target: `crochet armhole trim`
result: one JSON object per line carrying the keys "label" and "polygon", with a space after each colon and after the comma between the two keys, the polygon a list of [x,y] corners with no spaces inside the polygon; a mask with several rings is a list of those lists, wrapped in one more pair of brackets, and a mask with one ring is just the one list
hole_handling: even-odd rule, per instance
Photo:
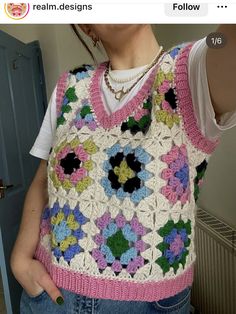
{"label": "crochet armhole trim", "polygon": [[189,53],[191,49],[192,43],[184,48],[180,52],[176,59],[175,74],[174,80],[176,88],[178,101],[178,105],[180,113],[183,119],[184,128],[187,135],[193,145],[198,149],[205,153],[210,154],[214,151],[216,147],[219,143],[219,139],[212,141],[206,138],[202,133],[198,126],[198,123],[194,111],[191,95],[190,88],[188,82],[188,69],[187,65]]}
{"label": "crochet armhole trim", "polygon": [[67,84],[67,79],[69,75],[69,73],[68,72],[64,72],[60,77],[57,83],[56,100],[56,106],[57,118],[60,115],[61,111],[62,104],[64,95],[65,95],[65,91]]}

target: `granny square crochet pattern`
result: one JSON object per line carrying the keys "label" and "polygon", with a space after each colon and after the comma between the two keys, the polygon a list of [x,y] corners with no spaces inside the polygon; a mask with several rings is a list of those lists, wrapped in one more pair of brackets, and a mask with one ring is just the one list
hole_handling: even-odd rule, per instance
{"label": "granny square crochet pattern", "polygon": [[146,230],[138,221],[137,217],[133,217],[131,221],[127,221],[123,215],[119,213],[113,220],[109,213],[107,212],[97,219],[96,224],[100,231],[97,235],[96,233],[94,240],[98,247],[93,249],[92,254],[97,263],[100,270],[106,269],[109,264],[112,270],[118,275],[124,267],[129,274],[135,274],[138,268],[144,265],[144,258],[139,253],[145,251],[145,242],[140,238],[146,234]]}
{"label": "granny square crochet pattern", "polygon": [[150,195],[152,192],[149,188],[145,187],[145,181],[153,176],[150,171],[145,170],[145,165],[151,161],[151,157],[140,145],[134,149],[129,145],[122,147],[118,144],[116,144],[106,150],[106,152],[109,160],[105,160],[103,164],[103,168],[106,174],[106,176],[101,179],[101,183],[107,196],[111,197],[114,193],[116,197],[122,200],[126,197],[129,197],[131,201],[135,203],[139,203],[142,199]]}
{"label": "granny square crochet pattern", "polygon": [[192,284],[194,263],[196,258],[194,244],[195,212],[195,204],[209,159],[219,141],[211,141],[203,136],[198,127],[193,108],[188,82],[188,58],[192,43],[175,47],[163,54],[136,95],[121,108],[110,114],[106,112],[100,88],[101,78],[107,66],[106,61],[98,66],[84,65],[73,71],[63,73],[57,84],[57,126],[48,162],[48,189],[49,201],[42,214],[40,225],[40,237],[34,257],[43,263],[57,286],[88,297],[121,300],[155,301],[172,296]]}

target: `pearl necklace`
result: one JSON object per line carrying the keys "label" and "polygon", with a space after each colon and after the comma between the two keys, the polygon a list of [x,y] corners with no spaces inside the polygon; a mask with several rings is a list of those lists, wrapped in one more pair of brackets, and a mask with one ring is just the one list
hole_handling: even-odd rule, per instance
{"label": "pearl necklace", "polygon": [[143,74],[143,73],[146,69],[149,66],[147,65],[143,68],[145,69],[143,69],[139,72],[132,76],[125,78],[122,79],[116,78],[112,75],[111,74],[111,70],[112,72],[111,67],[109,63],[109,67],[108,74],[111,80],[117,83],[126,83],[131,81]]}
{"label": "pearl necklace", "polygon": [[109,68],[110,62],[108,62],[107,68],[105,71],[104,76],[105,82],[110,91],[115,95],[115,99],[119,100],[120,101],[123,97],[125,95],[132,90],[135,86],[150,69],[157,63],[160,57],[163,53],[163,47],[161,46],[159,50],[157,55],[154,60],[145,70],[135,83],[131,85],[131,87],[126,90],[124,90],[124,85],[122,88],[117,91],[114,90],[111,85],[108,79]]}

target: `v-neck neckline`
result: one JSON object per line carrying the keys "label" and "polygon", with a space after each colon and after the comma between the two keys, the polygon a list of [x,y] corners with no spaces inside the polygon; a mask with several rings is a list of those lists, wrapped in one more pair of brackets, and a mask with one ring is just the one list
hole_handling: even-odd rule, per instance
{"label": "v-neck neckline", "polygon": [[112,113],[108,114],[105,108],[106,105],[102,97],[101,84],[101,78],[104,73],[108,63],[108,61],[102,63],[95,69],[91,79],[89,90],[89,95],[91,103],[93,113],[95,114],[95,119],[97,123],[105,129],[109,129],[116,126],[120,124],[128,118],[149,95],[150,92],[153,85],[159,62],[158,63],[151,72],[146,80],[143,85],[134,97],[127,102],[119,109]]}

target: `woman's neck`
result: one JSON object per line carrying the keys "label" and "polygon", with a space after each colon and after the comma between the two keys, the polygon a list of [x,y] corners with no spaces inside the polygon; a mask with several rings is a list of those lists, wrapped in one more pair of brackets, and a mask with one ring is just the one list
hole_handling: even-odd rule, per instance
{"label": "woman's neck", "polygon": [[148,64],[152,62],[159,51],[160,47],[152,31],[151,26],[148,26],[141,29],[137,32],[132,37],[128,39],[124,39],[120,36],[121,38],[114,36],[115,43],[110,44],[107,42],[102,42],[111,63],[111,70],[120,70],[133,68],[142,66]]}

